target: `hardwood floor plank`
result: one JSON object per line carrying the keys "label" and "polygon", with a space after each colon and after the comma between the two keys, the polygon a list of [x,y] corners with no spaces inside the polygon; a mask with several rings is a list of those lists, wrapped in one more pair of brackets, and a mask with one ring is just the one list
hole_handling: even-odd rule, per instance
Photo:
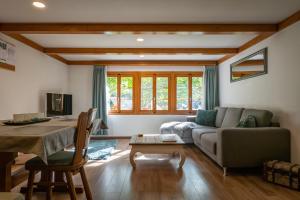
{"label": "hardwood floor plank", "polygon": [[[193,145],[189,145],[185,147],[185,151],[187,158],[182,170],[178,170],[178,157],[173,157],[166,155],[140,155],[137,159],[137,168],[133,170],[129,161],[129,153],[130,148],[128,139],[118,139],[118,144],[117,149],[108,160],[94,161],[89,161],[85,168],[87,176],[91,189],[94,200],[187,200],[300,200],[300,192],[279,186],[264,182],[261,177],[261,172],[256,170],[230,170],[228,177],[223,177],[222,170],[219,166]],[[60,193],[53,193],[53,200],[60,200],[69,199],[68,194]],[[45,199],[45,194],[41,193],[34,193],[33,200]],[[74,176],[74,184],[82,184],[79,176]],[[78,194],[77,197],[81,200],[86,199],[84,194]],[[19,191],[20,187],[26,184],[26,181],[12,190]]]}

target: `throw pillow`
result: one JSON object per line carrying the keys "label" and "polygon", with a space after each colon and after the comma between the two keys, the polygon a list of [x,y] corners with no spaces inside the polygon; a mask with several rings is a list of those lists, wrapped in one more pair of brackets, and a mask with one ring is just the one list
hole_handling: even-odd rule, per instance
{"label": "throw pillow", "polygon": [[237,127],[246,128],[253,128],[257,127],[256,120],[256,118],[254,116],[250,115],[248,115],[245,120],[242,120],[238,123]]}
{"label": "throw pillow", "polygon": [[200,125],[207,126],[215,127],[216,116],[217,114],[217,110],[199,110],[197,111],[197,115],[195,121],[195,122]]}

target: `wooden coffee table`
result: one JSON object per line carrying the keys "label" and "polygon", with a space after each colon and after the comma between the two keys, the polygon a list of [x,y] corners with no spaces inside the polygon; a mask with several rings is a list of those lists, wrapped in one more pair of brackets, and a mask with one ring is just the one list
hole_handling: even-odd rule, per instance
{"label": "wooden coffee table", "polygon": [[133,168],[136,168],[135,157],[135,153],[139,152],[143,154],[170,154],[179,153],[180,157],[179,166],[181,169],[185,161],[184,144],[182,140],[178,135],[174,135],[176,142],[166,142],[162,141],[162,135],[158,134],[145,134],[141,137],[135,135],[131,137],[130,144],[132,146],[130,154],[130,162]]}

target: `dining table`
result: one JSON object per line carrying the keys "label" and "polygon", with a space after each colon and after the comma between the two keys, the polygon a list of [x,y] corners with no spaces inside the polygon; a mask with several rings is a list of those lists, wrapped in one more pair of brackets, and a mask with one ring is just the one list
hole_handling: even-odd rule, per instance
{"label": "dining table", "polygon": [[[47,165],[47,157],[70,146],[74,143],[74,137],[76,129],[77,120],[73,119],[52,119],[52,120],[45,122],[33,124],[17,126],[4,125],[3,120],[0,124],[0,192],[9,191],[15,186],[12,180],[14,178],[11,172],[12,167],[19,152],[27,154],[34,154],[40,157]],[[55,180],[59,181],[63,181],[62,174],[56,174]],[[44,177],[42,170],[41,179]]]}

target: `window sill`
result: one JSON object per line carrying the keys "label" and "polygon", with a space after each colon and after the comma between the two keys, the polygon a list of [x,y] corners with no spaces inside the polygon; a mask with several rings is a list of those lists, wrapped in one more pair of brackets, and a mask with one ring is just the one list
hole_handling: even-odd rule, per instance
{"label": "window sill", "polygon": [[160,112],[156,113],[148,112],[127,112],[121,113],[123,112],[117,113],[108,113],[108,115],[196,115],[196,111],[192,111],[194,112]]}

